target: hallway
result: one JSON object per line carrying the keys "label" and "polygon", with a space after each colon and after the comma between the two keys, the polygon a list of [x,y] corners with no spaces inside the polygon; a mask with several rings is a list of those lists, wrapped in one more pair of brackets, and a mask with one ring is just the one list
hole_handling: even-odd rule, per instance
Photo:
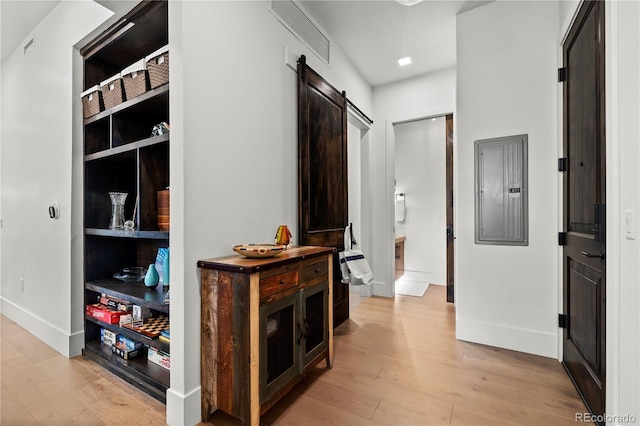
{"label": "hallway", "polygon": [[[430,424],[485,425],[567,425],[574,424],[575,413],[583,413],[585,408],[560,364],[555,360],[454,340],[454,308],[444,302],[445,287],[430,285],[424,297],[399,296],[394,299],[363,298],[351,314],[351,319],[335,330],[335,367],[327,372],[324,363],[261,419],[265,424],[350,425]],[[164,406],[83,357],[65,358],[2,315],[0,343],[2,392],[0,421],[1,425],[164,425]],[[216,412],[208,424],[238,424],[234,420]]]}
{"label": "hallway", "polygon": [[[279,425],[323,425],[327,424],[350,425],[543,425],[574,425],[575,413],[584,413],[586,409],[560,363],[553,359],[463,342],[455,340],[455,314],[453,306],[445,302],[446,287],[430,284],[424,297],[398,296],[394,299],[378,298],[361,298],[348,321],[335,330],[335,362],[332,370],[326,371],[322,362],[313,376],[304,380],[286,397],[262,418],[263,423]],[[226,417],[216,413],[211,420],[212,424],[235,424]]]}

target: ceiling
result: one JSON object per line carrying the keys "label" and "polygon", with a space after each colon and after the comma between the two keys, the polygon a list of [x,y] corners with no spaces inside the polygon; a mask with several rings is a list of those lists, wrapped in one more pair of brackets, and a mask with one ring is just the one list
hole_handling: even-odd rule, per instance
{"label": "ceiling", "polygon": [[4,62],[7,57],[12,54],[22,41],[24,41],[37,24],[59,3],[59,0],[0,0],[0,63]]}
{"label": "ceiling", "polygon": [[[298,2],[328,34],[372,86],[376,86],[455,66],[456,62],[456,14],[490,3],[491,1],[470,0],[466,1],[442,0],[427,0],[412,6],[403,6],[392,0],[299,0]],[[397,63],[397,59],[409,55],[412,59],[412,64],[401,68]]]}
{"label": "ceiling", "polygon": [[[391,0],[298,0],[298,2],[341,49],[370,84],[376,86],[454,66],[456,65],[456,14],[485,4],[491,1],[477,0],[458,1],[452,0],[427,0],[413,6],[402,6]],[[57,4],[60,0],[0,0],[1,56],[2,63],[14,51],[30,32]],[[122,6],[130,8],[132,1],[97,0],[103,5],[113,10]],[[413,63],[406,67],[399,67],[396,61],[403,56],[411,56]]]}

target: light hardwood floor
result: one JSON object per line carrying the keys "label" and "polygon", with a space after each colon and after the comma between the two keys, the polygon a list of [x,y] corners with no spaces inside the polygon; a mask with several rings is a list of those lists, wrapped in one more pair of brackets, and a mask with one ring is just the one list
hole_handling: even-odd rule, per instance
{"label": "light hardwood floor", "polygon": [[[454,307],[445,303],[445,287],[430,286],[423,298],[398,296],[394,299],[364,298],[352,311],[350,320],[336,329],[334,368],[326,371],[323,363],[262,418],[262,423],[278,425],[532,425],[574,425],[575,414],[587,411],[559,363],[555,360],[455,340]],[[66,359],[12,322],[2,316],[0,337],[1,383],[0,425],[163,425],[165,406],[82,357]],[[215,413],[206,425],[238,424],[234,420],[220,413]]]}
{"label": "light hardwood floor", "polygon": [[165,405],[139,391],[101,367],[81,356],[69,360],[5,317],[1,315],[0,344],[0,375],[1,379],[0,400],[0,425],[5,426],[42,425],[165,425]]}

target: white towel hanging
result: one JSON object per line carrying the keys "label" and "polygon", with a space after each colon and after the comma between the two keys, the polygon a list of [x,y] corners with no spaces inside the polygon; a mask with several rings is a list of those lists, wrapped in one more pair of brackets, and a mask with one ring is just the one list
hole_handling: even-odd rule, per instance
{"label": "white towel hanging", "polygon": [[405,201],[406,199],[406,195],[402,193],[403,194],[396,194],[395,205],[395,220],[398,222],[404,222],[406,219],[406,205]]}

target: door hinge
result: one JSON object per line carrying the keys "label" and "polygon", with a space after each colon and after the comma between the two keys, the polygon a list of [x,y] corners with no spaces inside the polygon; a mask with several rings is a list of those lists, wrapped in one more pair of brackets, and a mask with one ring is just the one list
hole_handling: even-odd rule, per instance
{"label": "door hinge", "polygon": [[567,244],[567,233],[565,232],[559,232],[558,235],[558,245],[562,246],[566,246]]}
{"label": "door hinge", "polygon": [[558,327],[561,328],[566,329],[568,325],[568,318],[566,314],[558,314]]}
{"label": "door hinge", "polygon": [[563,67],[558,69],[558,82],[562,82],[566,81],[567,77],[567,68],[565,67]]}
{"label": "door hinge", "polygon": [[568,168],[568,162],[566,157],[562,158],[559,158],[558,161],[558,171],[561,172],[566,172]]}

